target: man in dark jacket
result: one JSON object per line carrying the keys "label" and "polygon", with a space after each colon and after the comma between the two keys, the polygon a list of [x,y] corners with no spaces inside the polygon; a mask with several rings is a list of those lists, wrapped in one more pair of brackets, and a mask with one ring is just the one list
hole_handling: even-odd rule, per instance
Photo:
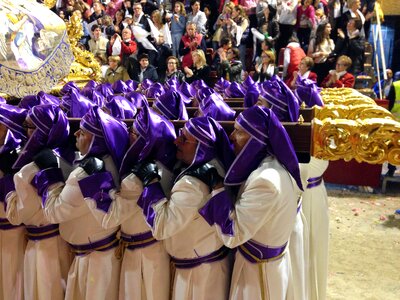
{"label": "man in dark jacket", "polygon": [[156,68],[153,65],[149,64],[149,56],[144,53],[139,56],[139,68],[130,68],[128,71],[130,78],[136,81],[141,82],[145,80],[145,79],[149,79],[153,81],[154,82],[158,81],[158,76]]}

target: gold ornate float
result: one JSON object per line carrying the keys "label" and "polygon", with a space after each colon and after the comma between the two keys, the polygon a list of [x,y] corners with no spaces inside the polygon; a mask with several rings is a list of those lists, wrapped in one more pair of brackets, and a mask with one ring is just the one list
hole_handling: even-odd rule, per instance
{"label": "gold ornate float", "polygon": [[315,117],[313,121],[312,144],[311,154],[318,158],[328,160],[336,160],[343,159],[347,161],[354,159],[358,162],[366,162],[372,164],[381,164],[386,161],[396,165],[400,165],[400,123],[394,120],[393,115],[385,109],[379,106],[371,99],[357,92],[356,90],[344,88],[345,89],[324,89],[321,93],[324,101],[327,105],[321,108],[315,108]]}

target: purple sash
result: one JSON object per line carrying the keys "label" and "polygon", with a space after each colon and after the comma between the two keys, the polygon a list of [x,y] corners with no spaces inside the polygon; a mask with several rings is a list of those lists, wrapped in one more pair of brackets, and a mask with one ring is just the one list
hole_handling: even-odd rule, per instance
{"label": "purple sash", "polygon": [[59,235],[59,225],[57,224],[49,224],[51,225],[39,226],[26,226],[27,233],[27,237],[29,240],[36,241],[47,239],[55,236]]}
{"label": "purple sash", "polygon": [[2,218],[0,218],[0,230],[8,230],[20,227],[21,226],[23,225],[14,225],[9,222],[8,219]]}
{"label": "purple sash", "polygon": [[94,251],[106,251],[117,246],[119,243],[119,241],[116,236],[118,232],[114,232],[113,234],[105,238],[98,241],[92,243],[76,245],[74,244],[68,244],[71,246],[72,250],[77,256],[81,256],[89,254]]}
{"label": "purple sash", "polygon": [[238,248],[240,252],[246,260],[252,263],[262,263],[281,258],[284,255],[287,243],[279,247],[273,247],[265,246],[259,243],[252,240],[249,241],[239,246]]}
{"label": "purple sash", "polygon": [[193,258],[194,259],[181,259],[171,256],[171,261],[177,269],[187,269],[196,267],[204,263],[209,263],[222,260],[223,259],[229,254],[230,250],[230,249],[224,246],[219,249],[205,256]]}
{"label": "purple sash", "polygon": [[151,245],[157,242],[157,241],[153,236],[151,231],[147,232],[133,235],[131,235],[121,232],[121,241],[125,243],[127,249],[132,250],[138,249],[139,248],[143,248]]}
{"label": "purple sash", "polygon": [[315,177],[307,179],[307,181],[308,183],[306,188],[309,189],[313,188],[320,185],[322,182],[323,176],[318,176],[320,177]]}

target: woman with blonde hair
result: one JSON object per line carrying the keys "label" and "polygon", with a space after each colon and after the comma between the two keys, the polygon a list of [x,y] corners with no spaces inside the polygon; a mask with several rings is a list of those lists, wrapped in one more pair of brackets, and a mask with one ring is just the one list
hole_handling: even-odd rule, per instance
{"label": "woman with blonde hair", "polygon": [[193,64],[190,68],[185,66],[184,71],[186,75],[186,82],[191,83],[195,81],[196,80],[204,80],[205,83],[209,85],[210,79],[210,68],[206,63],[206,58],[203,50],[199,49],[192,51],[192,54]]}
{"label": "woman with blonde hair", "polygon": [[114,83],[115,82],[119,80],[121,80],[125,81],[130,79],[130,78],[126,69],[126,68],[121,65],[121,61],[120,57],[118,55],[114,56],[111,56],[108,58],[109,66],[104,77],[104,82]]}
{"label": "woman with blonde hair", "polygon": [[171,47],[172,43],[171,33],[167,24],[163,23],[161,13],[159,9],[155,10],[151,13],[151,21],[152,21],[154,26],[152,26],[150,21],[149,23],[151,28],[151,35],[155,38],[157,45],[159,42],[160,35],[164,37],[164,43],[170,45]]}

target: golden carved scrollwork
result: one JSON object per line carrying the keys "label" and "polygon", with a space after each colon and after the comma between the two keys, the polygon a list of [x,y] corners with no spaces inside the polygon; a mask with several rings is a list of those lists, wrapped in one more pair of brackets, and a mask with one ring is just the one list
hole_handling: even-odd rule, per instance
{"label": "golden carved scrollwork", "polygon": [[81,38],[83,34],[83,29],[80,17],[75,13],[74,13],[67,24],[67,32],[69,37],[72,50],[75,58],[75,62],[71,65],[70,73],[64,81],[69,81],[86,82],[90,80],[101,81],[101,69],[99,64],[92,53],[86,50],[82,50],[82,49],[78,47],[78,42]]}
{"label": "golden carved scrollwork", "polygon": [[324,102],[329,104],[321,108],[315,108],[315,117],[313,121],[313,147],[311,151],[314,157],[327,160],[334,160],[343,159],[347,161],[354,159],[359,162],[365,162],[373,164],[381,164],[386,161],[396,165],[400,165],[400,123],[394,120],[393,115],[385,109],[375,104],[373,100],[360,94],[356,91],[351,89],[324,89],[321,93],[323,96]]}
{"label": "golden carved scrollwork", "polygon": [[54,7],[56,4],[57,0],[44,0],[43,4],[50,9]]}

